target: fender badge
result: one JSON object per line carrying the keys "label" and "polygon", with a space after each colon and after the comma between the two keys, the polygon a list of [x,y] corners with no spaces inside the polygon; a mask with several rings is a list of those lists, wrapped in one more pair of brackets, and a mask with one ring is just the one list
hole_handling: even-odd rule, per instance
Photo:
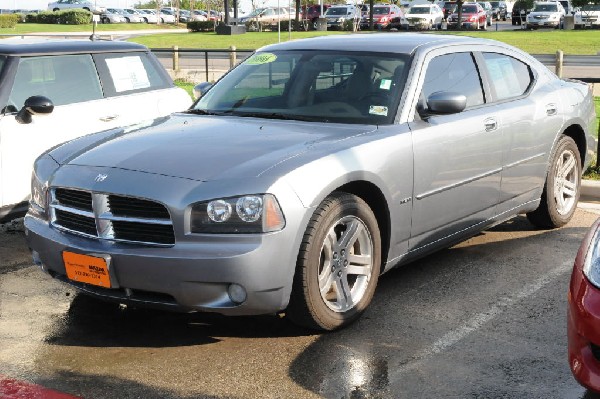
{"label": "fender badge", "polygon": [[94,180],[97,182],[103,182],[109,176],[106,174],[98,174],[95,178]]}

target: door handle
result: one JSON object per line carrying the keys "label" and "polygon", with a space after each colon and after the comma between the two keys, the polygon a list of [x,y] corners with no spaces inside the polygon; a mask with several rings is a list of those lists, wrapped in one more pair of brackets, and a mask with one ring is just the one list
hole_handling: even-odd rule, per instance
{"label": "door handle", "polygon": [[485,127],[485,131],[488,132],[493,131],[497,129],[497,123],[495,119],[493,118],[487,118],[484,122]]}
{"label": "door handle", "polygon": [[106,122],[112,121],[118,118],[120,116],[118,115],[108,115],[110,116],[105,116],[100,118],[101,121]]}
{"label": "door handle", "polygon": [[548,116],[556,115],[558,111],[557,108],[556,104],[548,104],[546,107],[546,112]]}

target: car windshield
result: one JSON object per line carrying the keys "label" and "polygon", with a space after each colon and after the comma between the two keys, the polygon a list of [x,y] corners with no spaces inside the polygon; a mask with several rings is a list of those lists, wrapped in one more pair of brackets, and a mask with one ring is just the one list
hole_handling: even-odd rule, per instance
{"label": "car windshield", "polygon": [[462,12],[465,13],[477,13],[477,7],[473,6],[463,6],[462,8]]}
{"label": "car windshield", "polygon": [[558,9],[557,5],[553,4],[540,4],[536,5],[533,11],[536,12],[556,12]]}
{"label": "car windshield", "polygon": [[347,8],[345,7],[330,7],[325,13],[325,15],[347,15]]}
{"label": "car windshield", "polygon": [[408,13],[411,14],[428,14],[430,9],[429,7],[423,7],[413,6],[415,7],[411,7]]}
{"label": "car windshield", "polygon": [[389,14],[390,12],[390,7],[374,7],[373,9],[373,13],[376,14]]}
{"label": "car windshield", "polygon": [[585,5],[582,7],[582,11],[600,11],[600,4],[596,4],[594,5],[588,4],[590,5]]}
{"label": "car windshield", "polygon": [[495,8],[498,8],[500,4],[501,3],[493,1],[489,3],[491,4],[491,6]]}
{"label": "car windshield", "polygon": [[254,54],[220,80],[199,100],[194,109],[188,112],[203,114],[230,115],[244,117],[255,117],[277,119],[291,119],[307,121],[364,124],[389,124],[393,122],[403,88],[408,67],[408,55],[396,54],[317,51],[299,51],[260,52]]}

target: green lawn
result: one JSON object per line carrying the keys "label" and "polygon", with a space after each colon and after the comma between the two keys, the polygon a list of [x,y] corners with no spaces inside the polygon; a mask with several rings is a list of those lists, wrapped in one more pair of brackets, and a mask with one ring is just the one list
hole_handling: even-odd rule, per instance
{"label": "green lawn", "polygon": [[[203,33],[184,33],[162,34],[149,35],[130,39],[130,41],[142,44],[152,48],[169,48],[176,45],[182,48],[224,49],[234,45],[238,49],[253,50],[269,44],[278,43],[278,32],[251,32],[241,35],[218,35],[213,32],[205,32]],[[310,31],[308,32],[291,32],[291,40],[319,36],[326,34],[343,34],[344,32],[337,31],[325,32]],[[289,40],[290,36],[290,32],[286,31],[281,31],[281,42]]]}
{"label": "green lawn", "polygon": [[[585,30],[572,31],[552,30],[526,31],[518,30],[505,32],[444,32],[439,34],[455,34],[494,39],[513,45],[531,54],[554,54],[558,49],[562,50],[567,54],[596,54],[600,49],[600,32]],[[255,49],[268,44],[277,43],[278,39],[277,32],[254,32],[241,35],[228,36],[207,33],[160,34],[134,38],[130,40],[154,48],[164,48],[176,45],[182,48],[191,48],[214,49],[227,48],[232,45],[240,49]],[[310,37],[328,34],[341,34],[345,32],[292,32],[292,39]],[[288,41],[288,32],[281,32],[281,41]],[[389,32],[393,35],[402,35],[402,32]]]}

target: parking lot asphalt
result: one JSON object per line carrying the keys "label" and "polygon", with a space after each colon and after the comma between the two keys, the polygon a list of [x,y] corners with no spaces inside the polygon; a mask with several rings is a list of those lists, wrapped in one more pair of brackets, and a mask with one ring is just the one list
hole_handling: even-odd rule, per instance
{"label": "parking lot asphalt", "polygon": [[588,202],[588,210],[579,208],[570,224],[558,230],[536,230],[521,215],[456,246],[386,274],[381,280],[371,307],[360,321],[341,331],[321,335],[297,328],[278,316],[230,318],[207,314],[180,314],[125,308],[91,299],[46,276],[32,265],[20,223],[5,224],[0,227],[0,371],[9,378],[27,381],[76,396],[88,398],[508,398],[594,398],[572,379],[566,359],[566,296],[571,267],[582,237],[600,213],[600,206]]}

